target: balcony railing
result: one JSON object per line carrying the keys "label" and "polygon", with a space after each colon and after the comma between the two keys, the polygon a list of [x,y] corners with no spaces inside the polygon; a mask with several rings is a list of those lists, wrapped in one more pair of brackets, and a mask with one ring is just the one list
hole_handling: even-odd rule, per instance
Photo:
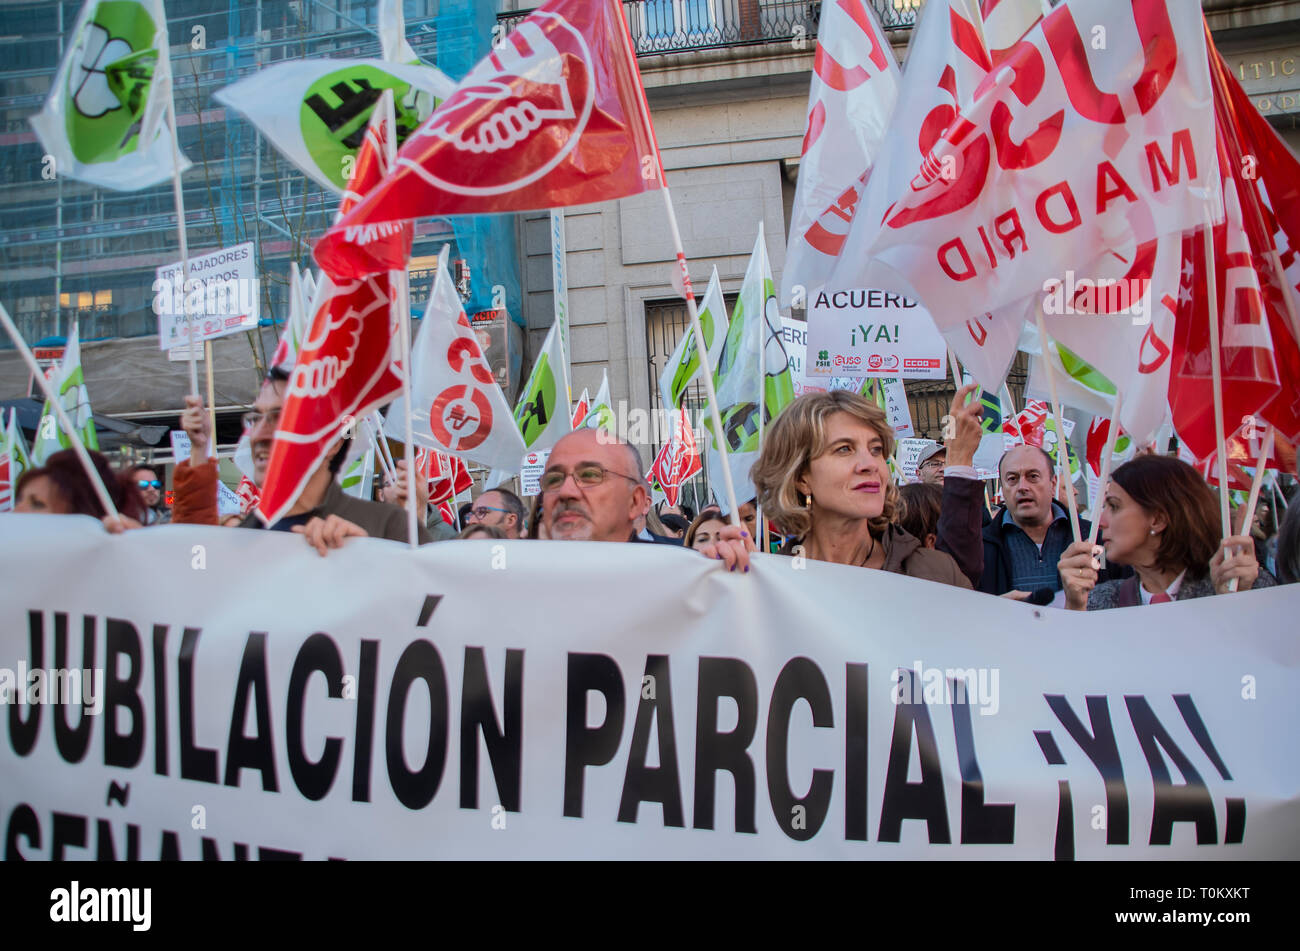
{"label": "balcony railing", "polygon": [[[812,49],[823,3],[817,0],[648,0],[624,0],[623,6],[636,54],[642,56],[718,48],[798,41],[795,49]],[[909,28],[914,25],[922,0],[870,0],[885,31]],[[530,11],[500,14],[498,20],[510,32]]]}

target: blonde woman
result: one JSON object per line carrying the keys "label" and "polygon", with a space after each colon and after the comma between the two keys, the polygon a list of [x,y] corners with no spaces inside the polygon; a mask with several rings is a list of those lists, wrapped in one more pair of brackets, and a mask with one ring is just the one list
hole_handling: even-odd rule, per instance
{"label": "blonde woman", "polygon": [[751,474],[763,512],[793,538],[781,551],[821,561],[882,570],[968,588],[972,586],[950,555],[927,547],[895,523],[900,497],[887,463],[894,450],[894,434],[883,411],[859,395],[845,390],[806,394],[787,406],[766,431],[761,455]]}

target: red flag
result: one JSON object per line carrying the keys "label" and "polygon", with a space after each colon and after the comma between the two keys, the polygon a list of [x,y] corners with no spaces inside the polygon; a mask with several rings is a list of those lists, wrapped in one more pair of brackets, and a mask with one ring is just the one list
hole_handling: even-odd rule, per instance
{"label": "red flag", "polygon": [[11,510],[16,505],[16,500],[13,496],[12,464],[11,459],[13,455],[9,452],[0,453],[0,512]]}
{"label": "red flag", "polygon": [[[352,180],[340,206],[340,216],[312,250],[315,259],[330,277],[336,280],[361,277],[386,270],[403,268],[412,253],[413,229],[409,223],[382,222],[377,224],[349,225],[343,224],[340,217],[358,204],[366,193],[353,191],[353,183],[369,184],[371,189],[392,168],[384,159],[394,154],[396,129],[392,93],[386,90],[375,107],[367,134],[376,136],[372,148],[359,150]],[[376,167],[362,168],[364,162]]]}
{"label": "red flag", "polygon": [[450,456],[428,449],[421,449],[416,451],[416,470],[424,474],[428,483],[430,503],[439,505],[473,486],[473,480],[465,464],[459,457]]}
{"label": "red flag", "polygon": [[247,476],[243,476],[236,492],[241,502],[241,515],[245,515],[257,505],[261,494],[255,483]]}
{"label": "red flag", "polygon": [[647,480],[660,486],[669,504],[676,506],[681,486],[702,470],[702,463],[693,432],[685,410],[678,409],[674,436],[658,453],[647,476]]}
{"label": "red flag", "polygon": [[1284,382],[1274,400],[1260,410],[1259,418],[1272,425],[1291,443],[1300,438],[1300,354],[1300,255],[1300,163],[1256,108],[1211,43],[1211,77],[1214,84],[1217,122],[1226,132],[1227,144],[1232,157],[1242,206],[1243,224],[1250,241],[1252,261],[1258,273],[1279,379]]}
{"label": "red flag", "polygon": [[[397,157],[397,168],[343,220],[345,228],[424,216],[534,210],[614,199],[662,187],[662,167],[620,0],[553,0],[526,16],[495,50],[481,60],[429,119],[407,139]],[[383,259],[386,267],[400,266],[392,257]]]}
{"label": "red flag", "polygon": [[[1281,436],[1293,441],[1300,436],[1300,393],[1293,382],[1300,378],[1300,352],[1290,321],[1282,281],[1273,264],[1274,232],[1279,228],[1289,248],[1300,242],[1300,213],[1294,208],[1300,166],[1270,130],[1259,130],[1260,117],[1211,44],[1210,55],[1220,169],[1224,176],[1225,222],[1213,230],[1220,327],[1224,420],[1229,433],[1248,423],[1273,423]],[[1216,454],[1207,305],[1204,272],[1204,230],[1184,237],[1183,266],[1168,396],[1177,432],[1189,452],[1202,462]],[[1281,220],[1269,212],[1266,200],[1269,193],[1285,203]]]}
{"label": "red flag", "polygon": [[[264,522],[271,524],[286,515],[345,428],[391,401],[401,391],[401,383],[391,364],[397,321],[387,272],[361,279],[341,279],[337,285],[328,275],[322,278],[321,304],[313,318],[286,389],[283,408],[257,510]],[[375,109],[335,224],[356,204],[356,196],[368,194],[390,168],[384,147],[393,131],[382,132],[376,127],[391,119],[391,110]]]}

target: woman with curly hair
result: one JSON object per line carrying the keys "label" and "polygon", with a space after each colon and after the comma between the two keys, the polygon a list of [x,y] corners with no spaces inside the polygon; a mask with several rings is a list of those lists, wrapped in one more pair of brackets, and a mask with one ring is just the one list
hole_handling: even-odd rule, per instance
{"label": "woman with curly hair", "polygon": [[927,547],[895,523],[900,497],[887,463],[894,449],[894,433],[883,411],[860,395],[845,390],[806,394],[788,405],[765,433],[761,455],[751,474],[763,512],[794,538],[781,551],[827,562],[877,569],[971,589],[971,584],[950,555]]}

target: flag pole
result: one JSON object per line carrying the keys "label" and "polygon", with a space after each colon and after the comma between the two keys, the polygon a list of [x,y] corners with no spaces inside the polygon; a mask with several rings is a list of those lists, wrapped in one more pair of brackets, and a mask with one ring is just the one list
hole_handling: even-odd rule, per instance
{"label": "flag pole", "polygon": [[[1041,311],[1039,309],[1035,316],[1044,357],[1044,365],[1047,375],[1050,395],[1057,427],[1058,443],[1062,450],[1057,457],[1058,478],[1064,478],[1071,487],[1071,491],[1067,492],[1067,500],[1074,542],[1082,541],[1079,520],[1078,508],[1070,477],[1069,450],[1064,428],[1062,407],[1058,397],[1056,377],[1050,352],[1051,341],[1046,332]],[[1063,476],[1059,474],[1064,460]]]}
{"label": "flag pole", "polygon": [[[1122,399],[1122,389],[1117,389],[1104,448],[1098,486],[1098,491],[1103,494],[1110,476],[1113,454],[1120,427],[1120,415]],[[1089,500],[1092,507],[1092,519],[1088,542],[1090,546],[1096,545],[1099,529],[1099,521],[1097,504],[1099,500]]]}
{"label": "flag pole", "polygon": [[1261,490],[1266,463],[1272,452],[1275,434],[1274,427],[1270,425],[1267,429],[1267,433],[1258,458],[1244,516],[1238,530],[1238,535],[1244,535],[1248,533],[1252,524]]}
{"label": "flag pole", "polygon": [[418,547],[417,504],[415,485],[414,444],[412,416],[411,357],[411,342],[408,277],[405,267],[399,271],[390,271],[390,286],[394,291],[394,304],[399,310],[399,341],[403,372],[401,376],[404,411],[405,441],[404,456],[407,479],[407,490],[406,507],[409,544],[412,549]]}
{"label": "flag pole", "polygon": [[[759,382],[758,423],[758,450],[761,457],[764,428],[766,385],[766,362],[765,358],[769,329],[765,306],[761,315],[762,326],[759,350]],[[768,552],[768,535],[763,516],[761,501],[756,499],[755,510],[756,544],[761,552]],[[767,273],[770,269],[770,264],[766,261],[767,253],[763,224],[760,219],[759,229],[764,259],[764,267],[762,273]]]}
{"label": "flag pole", "polygon": [[1219,490],[1221,522],[1224,537],[1230,535],[1231,527],[1229,511],[1226,442],[1222,389],[1221,352],[1217,280],[1213,242],[1213,227],[1207,223],[1204,227],[1204,264],[1206,272],[1207,311],[1209,319],[1209,329],[1213,394],[1213,406],[1216,440],[1216,450],[1219,473]]}
{"label": "flag pole", "polygon": [[4,306],[0,302],[0,320],[30,370],[72,443],[72,448],[80,461],[106,513],[120,522],[120,515],[89,456],[74,426],[49,382],[39,368],[34,357]]}
{"label": "flag pole", "polygon": [[664,176],[662,190],[672,240],[686,301],[697,351],[701,360],[701,376],[704,382],[713,424],[712,436],[722,462],[724,486],[730,509],[730,520],[735,527],[741,527],[735,490],[728,460],[729,456],[713,379],[713,372],[708,359],[708,349],[701,327],[679,229],[667,182]]}
{"label": "flag pole", "polygon": [[[181,160],[175,110],[175,90],[173,82],[167,100],[167,112],[173,156],[173,193],[177,224],[177,233],[182,263],[182,291],[183,309],[189,338],[186,343],[188,359],[190,394],[198,396],[199,392],[193,330],[188,304],[188,285],[190,274],[185,212],[180,166]],[[211,385],[211,362],[209,358],[207,371]],[[212,417],[213,438],[215,442],[215,421]],[[168,69],[170,81],[170,63]]]}

